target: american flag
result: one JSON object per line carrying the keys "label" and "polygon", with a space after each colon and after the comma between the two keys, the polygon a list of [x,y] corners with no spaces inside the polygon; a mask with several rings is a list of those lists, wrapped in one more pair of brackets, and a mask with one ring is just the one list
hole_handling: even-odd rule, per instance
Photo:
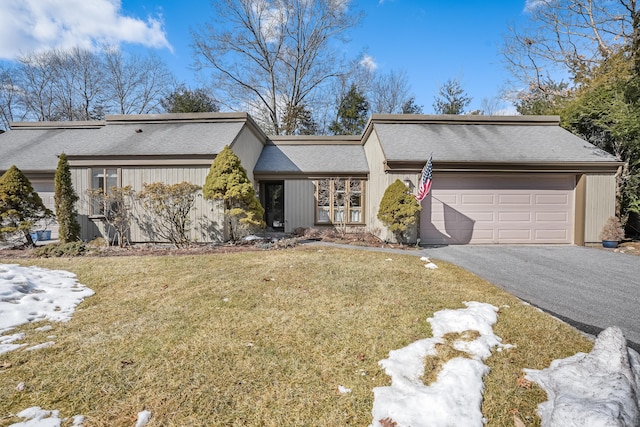
{"label": "american flag", "polygon": [[418,187],[418,192],[415,196],[418,202],[421,202],[428,194],[430,190],[432,182],[432,157],[431,155],[423,169],[421,174],[420,181]]}

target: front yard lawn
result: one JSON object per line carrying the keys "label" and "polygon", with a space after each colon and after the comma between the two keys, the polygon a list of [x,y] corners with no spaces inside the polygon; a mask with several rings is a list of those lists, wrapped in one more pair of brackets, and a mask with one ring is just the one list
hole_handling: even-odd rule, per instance
{"label": "front yard lawn", "polygon": [[153,415],[148,426],[366,426],[372,422],[373,387],[388,385],[391,380],[377,364],[392,351],[432,335],[427,319],[439,310],[464,308],[464,301],[485,302],[500,308],[494,332],[506,343],[517,347],[495,353],[485,362],[492,370],[485,378],[483,413],[490,426],[513,425],[514,413],[528,425],[540,425],[534,408],[547,397],[543,391],[522,379],[522,368],[543,369],[553,360],[589,351],[593,344],[575,330],[458,267],[435,260],[439,268],[430,271],[417,256],[307,247],[289,250],[176,256],[112,257],[0,260],[0,264],[16,263],[70,271],[96,293],[80,304],[69,323],[51,323],[52,330],[35,330],[50,322],[30,323],[13,331],[24,332],[30,345],[55,340],[53,346],[34,351],[17,350],[0,355],[0,425],[5,426],[22,420],[11,416],[31,406],[60,410],[61,418],[84,414],[88,426],[134,426],[139,411],[148,410]]}

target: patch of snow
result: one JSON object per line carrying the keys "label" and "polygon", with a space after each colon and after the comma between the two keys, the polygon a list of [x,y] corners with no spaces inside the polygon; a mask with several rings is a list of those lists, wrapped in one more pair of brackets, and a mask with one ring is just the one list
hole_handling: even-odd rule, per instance
{"label": "patch of snow", "polygon": [[51,342],[47,342],[29,347],[24,350],[25,351],[32,351],[53,346],[56,343],[49,341]]}
{"label": "patch of snow", "polygon": [[[60,427],[63,421],[68,419],[61,419],[60,414],[58,410],[45,410],[39,407],[35,406],[26,409],[17,414],[16,417],[27,419],[25,421],[12,424],[8,427]],[[85,417],[80,415],[76,415],[72,417],[73,421],[72,427],[83,427]]]}
{"label": "patch of snow", "polygon": [[430,263],[424,264],[425,268],[433,270],[438,268],[437,265],[432,262],[428,262]]}
{"label": "patch of snow", "polygon": [[[467,308],[456,310],[443,310],[436,313],[429,320],[433,333],[433,338],[419,340],[401,349],[391,351],[388,358],[379,362],[391,379],[391,386],[374,388],[373,421],[371,427],[381,426],[380,421],[386,419],[392,420],[399,426],[450,426],[453,419],[457,425],[482,427],[484,423],[481,411],[483,384],[482,377],[488,373],[490,369],[481,361],[491,355],[492,347],[501,345],[501,339],[493,334],[492,326],[497,320],[497,308],[489,304],[474,302],[465,302]],[[479,337],[472,341],[459,340],[454,343],[454,347],[467,353],[471,358],[458,357],[450,360],[442,368],[435,383],[427,386],[420,380],[424,373],[424,357],[436,355],[436,344],[442,343],[444,335],[451,332],[461,333],[472,329],[479,333]]]}
{"label": "patch of snow", "polygon": [[43,410],[42,408],[35,406],[26,409],[17,414],[17,417],[26,419],[26,421],[12,424],[8,427],[60,427],[62,421],[59,417],[59,411],[55,410]]}
{"label": "patch of snow", "polygon": [[143,427],[147,425],[150,420],[151,416],[151,412],[147,410],[145,410],[138,413],[137,421],[135,427]]}
{"label": "patch of snow", "polygon": [[541,418],[541,426],[546,427],[561,426],[565,427],[580,426],[598,427],[611,426],[631,427],[640,426],[640,355],[632,349],[627,348],[626,341],[621,330],[616,327],[610,327],[600,333],[590,354],[580,353],[565,359],[553,361],[548,369],[538,370],[525,369],[526,379],[535,382],[547,392],[548,400],[538,406],[538,414]]}
{"label": "patch of snow", "polygon": [[[0,264],[0,354],[24,346],[10,343],[19,339],[24,339],[24,334],[16,334],[8,336],[1,335],[17,326],[27,323],[47,319],[51,321],[65,322],[70,320],[76,306],[87,297],[95,294],[92,290],[78,282],[74,274],[66,271],[44,269],[37,267],[22,267],[18,265]],[[37,329],[46,331],[49,324]]]}
{"label": "patch of snow", "polygon": [[77,282],[76,276],[72,273],[64,271],[49,270],[36,267],[23,267],[16,265],[8,265],[0,264],[0,331],[33,321],[48,319],[54,321],[65,322],[69,320],[76,306],[85,298],[94,294],[92,290]]}
{"label": "patch of snow", "polygon": [[21,340],[25,338],[25,333],[17,333],[10,335],[0,335],[0,354],[6,353],[17,349],[25,346],[28,344],[12,344],[13,342]]}
{"label": "patch of snow", "polygon": [[352,389],[346,387],[341,385],[338,386],[338,391],[342,394],[347,394],[352,392]]}
{"label": "patch of snow", "polygon": [[37,328],[34,329],[35,331],[44,332],[51,330],[52,330],[52,326],[50,325],[47,325]]}

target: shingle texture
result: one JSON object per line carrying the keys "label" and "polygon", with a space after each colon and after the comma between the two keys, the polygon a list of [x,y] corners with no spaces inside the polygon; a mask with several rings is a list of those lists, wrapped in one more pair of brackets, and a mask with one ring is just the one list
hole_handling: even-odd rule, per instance
{"label": "shingle texture", "polygon": [[254,169],[254,173],[343,173],[347,172],[356,173],[367,173],[369,169],[363,147],[359,145],[315,144],[311,145],[271,145],[265,146]]}
{"label": "shingle texture", "polygon": [[614,157],[556,125],[524,125],[510,124],[506,125],[486,124],[424,124],[404,123],[400,124],[378,123],[374,126],[387,161],[399,161],[426,160],[432,152],[434,161],[485,162],[592,162],[615,161]]}
{"label": "shingle texture", "polygon": [[150,123],[107,124],[99,128],[87,129],[76,128],[56,129],[23,128],[10,131],[0,135],[0,170],[5,170],[14,165],[25,171],[51,171],[57,168],[57,155],[63,152],[70,156],[124,156],[157,155],[214,155],[218,153],[227,145],[231,145],[243,126],[243,122],[197,123],[178,122]]}

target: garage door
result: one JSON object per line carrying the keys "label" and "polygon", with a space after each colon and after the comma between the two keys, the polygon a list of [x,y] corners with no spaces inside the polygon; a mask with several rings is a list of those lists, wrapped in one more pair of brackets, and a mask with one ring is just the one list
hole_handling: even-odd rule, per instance
{"label": "garage door", "polygon": [[481,175],[450,175],[434,174],[431,193],[422,202],[423,210],[421,214],[420,233],[421,243],[430,244],[494,244],[498,243],[569,244],[573,242],[573,215],[575,175],[511,175],[507,174],[491,176]]}

